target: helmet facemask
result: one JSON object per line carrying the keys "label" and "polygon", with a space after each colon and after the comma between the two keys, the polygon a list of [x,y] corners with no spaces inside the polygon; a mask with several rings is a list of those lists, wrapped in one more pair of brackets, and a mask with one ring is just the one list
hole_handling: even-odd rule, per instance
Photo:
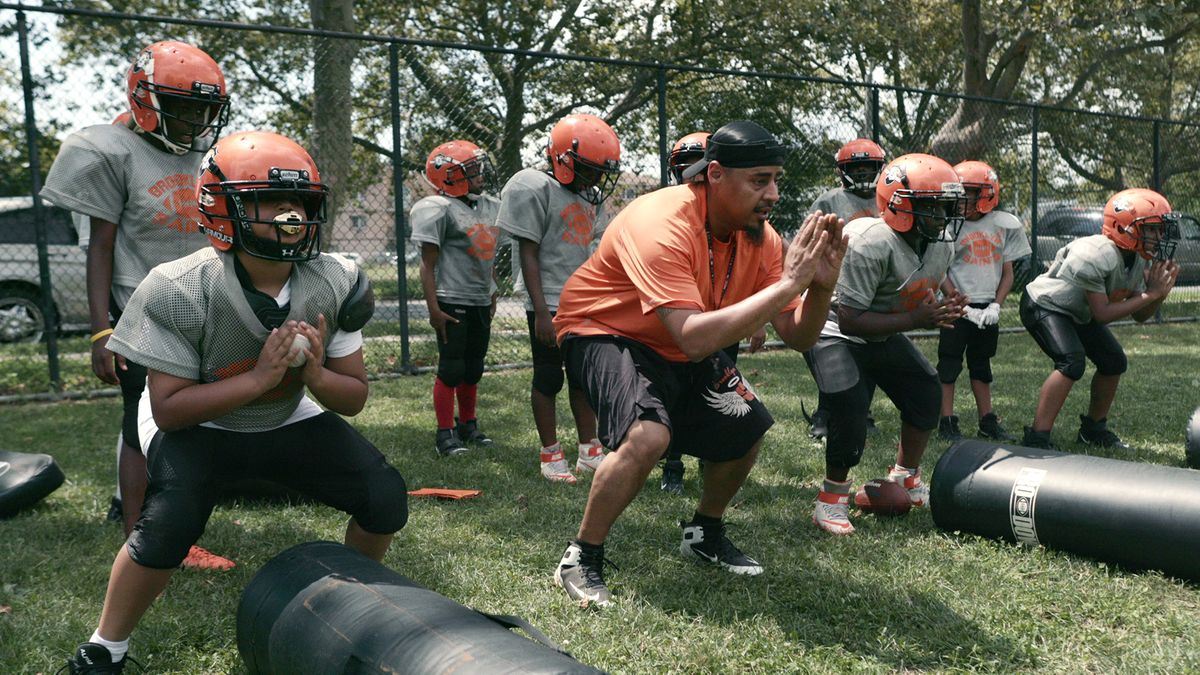
{"label": "helmet facemask", "polygon": [[[913,217],[913,228],[924,239],[931,242],[945,242],[952,243],[956,241],[964,222],[967,199],[962,192],[940,192],[918,193],[908,199],[913,208],[908,213]],[[897,208],[897,211],[906,212]]]}
{"label": "helmet facemask", "polygon": [[[323,184],[310,182],[307,170],[270,168],[267,181],[223,181],[202,186],[200,209],[211,219],[225,218],[233,224],[237,247],[254,257],[281,262],[302,262],[316,258],[320,251],[320,226],[326,222],[326,203],[328,188]],[[264,202],[275,202],[285,198],[299,206],[302,212],[294,210],[273,216],[262,213],[260,208]],[[228,217],[205,211],[215,203],[215,199],[224,199]],[[273,237],[261,237],[254,232],[254,224],[265,224],[270,226]],[[285,238],[302,232],[303,236],[296,242],[284,242]]]}
{"label": "helmet facemask", "polygon": [[221,94],[217,86],[194,81],[191,91],[143,80],[137,83],[137,89],[145,91],[145,95],[135,95],[136,104],[154,112],[157,118],[156,128],[145,133],[157,139],[170,151],[181,155],[190,152],[206,152],[219,136],[229,118],[229,96]]}
{"label": "helmet facemask", "polygon": [[1180,214],[1172,212],[1163,214],[1156,220],[1151,220],[1151,217],[1135,220],[1130,227],[1135,233],[1138,243],[1138,250],[1145,258],[1157,261],[1165,261],[1172,260],[1180,237]]}
{"label": "helmet facemask", "polygon": [[[466,180],[468,187],[468,193],[477,195],[484,192],[495,193],[498,189],[498,180],[497,175],[489,157],[485,155],[466,161],[459,165],[459,171],[449,173],[450,176],[456,173],[461,174],[461,178],[456,177],[446,181],[448,185],[458,180]],[[477,177],[483,179],[476,182]]]}
{"label": "helmet facemask", "polygon": [[620,171],[620,163],[616,160],[607,160],[602,164],[598,164],[582,157],[574,149],[567,153],[571,160],[574,177],[570,185],[570,189],[578,194],[586,201],[595,205],[601,205],[615,190]]}
{"label": "helmet facemask", "polygon": [[879,174],[884,165],[884,161],[867,159],[861,160],[856,160],[840,163],[838,167],[838,173],[844,189],[863,196],[874,193]]}
{"label": "helmet facemask", "polygon": [[990,211],[981,211],[978,205],[982,202],[987,202],[993,199],[995,190],[990,183],[962,183],[966,193],[966,209],[964,215],[967,219],[977,219]]}

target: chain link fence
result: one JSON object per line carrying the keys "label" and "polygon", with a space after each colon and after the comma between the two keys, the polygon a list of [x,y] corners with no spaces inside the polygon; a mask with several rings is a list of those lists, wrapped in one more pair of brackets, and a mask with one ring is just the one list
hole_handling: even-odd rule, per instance
{"label": "chain link fence", "polygon": [[[436,365],[437,351],[418,277],[419,249],[410,241],[407,214],[414,203],[433,191],[423,179],[424,158],[435,145],[458,137],[488,149],[503,181],[523,167],[546,168],[544,148],[551,125],[568,112],[589,112],[608,118],[621,141],[623,171],[615,195],[603,206],[602,224],[638,196],[665,184],[667,154],[676,138],[739,118],[755,119],[793,146],[772,223],[785,234],[795,231],[814,198],[837,183],[832,156],[841,145],[857,136],[875,139],[892,158],[908,152],[933,152],[952,162],[980,158],[995,167],[1002,181],[1001,207],[1024,220],[1034,243],[1033,270],[1073,237],[1099,232],[1099,213],[1111,192],[1126,186],[1151,186],[1165,193],[1177,210],[1200,214],[1200,163],[1195,158],[1197,125],[965,98],[951,94],[774,74],[731,71],[306,30],[0,4],[0,21],[19,29],[0,39],[6,54],[21,53],[27,127],[42,133],[26,152],[29,193],[0,198],[0,362],[0,397],[83,395],[102,386],[90,372],[84,250],[88,226],[52,204],[37,208],[31,195],[49,167],[34,161],[73,129],[47,129],[53,104],[82,92],[80,79],[55,77],[63,63],[29,56],[27,18],[31,13],[65,31],[81,29],[111,38],[131,56],[143,45],[166,38],[188,41],[208,51],[225,70],[234,105],[225,133],[263,127],[289,135],[311,150],[334,193],[323,248],[351,256],[368,271],[375,288],[378,310],[365,331],[367,368],[374,377],[416,372]],[[524,306],[512,288],[512,250],[502,245],[495,260],[501,289],[488,359],[491,368],[526,364],[530,358]],[[1194,317],[1200,280],[1200,222],[1189,220],[1177,254],[1185,273],[1163,312],[1168,317]],[[123,110],[125,62],[116,59],[93,62],[97,91],[113,115]],[[89,57],[66,50],[63,58],[78,65]]]}

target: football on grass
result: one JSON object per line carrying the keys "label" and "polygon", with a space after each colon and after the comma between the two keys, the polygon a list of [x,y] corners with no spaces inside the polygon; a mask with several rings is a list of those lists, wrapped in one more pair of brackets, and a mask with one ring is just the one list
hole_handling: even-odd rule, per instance
{"label": "football on grass", "polygon": [[905,514],[910,510],[912,505],[907,490],[897,482],[884,479],[875,479],[865,483],[856,493],[854,497],[854,505],[864,512],[884,516],[896,516]]}

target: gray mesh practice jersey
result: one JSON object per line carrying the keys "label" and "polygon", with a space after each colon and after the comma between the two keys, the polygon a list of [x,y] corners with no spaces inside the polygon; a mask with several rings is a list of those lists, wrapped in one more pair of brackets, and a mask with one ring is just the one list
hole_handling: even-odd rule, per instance
{"label": "gray mesh practice jersey", "polygon": [[1003,265],[1031,253],[1031,249],[1020,221],[1008,212],[992,211],[975,221],[966,220],[955,244],[955,257],[948,274],[955,287],[973,303],[991,302],[995,300],[997,290],[1003,271]]}
{"label": "gray mesh practice jersey", "polygon": [[496,289],[493,277],[493,264],[499,243],[500,229],[495,225],[500,202],[492,196],[481,195],[471,207],[459,199],[437,195],[423,198],[413,206],[410,217],[413,242],[434,244],[440,248],[436,275],[437,297],[450,303],[474,306],[490,306],[492,294]]}
{"label": "gray mesh practice jersey", "polygon": [[868,197],[861,197],[839,186],[821,194],[808,209],[808,214],[819,210],[826,214],[835,213],[847,223],[859,218],[872,217],[877,217],[879,213],[874,192]]}
{"label": "gray mesh practice jersey", "polygon": [[[600,209],[563,186],[546,173],[533,169],[523,169],[514,175],[503,187],[497,225],[512,238],[512,266],[517,292],[526,293],[520,265],[519,239],[527,239],[539,244],[538,255],[544,299],[551,311],[556,311],[562,287],[571,275],[589,256],[594,249],[593,240],[600,238]],[[525,303],[526,311],[533,311],[533,304],[527,297]]]}
{"label": "gray mesh practice jersey", "polygon": [[[230,378],[253,369],[269,333],[250,307],[235,272],[233,253],[220,253],[210,247],[186,257],[156,267],[134,293],[108,344],[111,350],[149,368],[181,378],[207,383]],[[353,262],[339,256],[323,254],[311,261],[294,264],[290,281],[291,292],[288,319],[317,325],[318,314],[324,314],[328,325],[336,321],[338,311],[357,279],[357,269]],[[285,422],[303,398],[304,387],[298,369],[292,368],[275,388],[257,399],[211,422],[231,430],[252,432],[272,429]],[[326,346],[334,333],[330,330]]]}
{"label": "gray mesh practice jersey", "polygon": [[127,127],[109,124],[89,126],[71,135],[64,141],[47,177],[41,196],[57,205],[77,213],[115,223],[118,227],[113,258],[112,285],[135,288],[155,265],[182,257],[208,246],[208,238],[199,230],[195,188],[201,153],[189,153],[183,156],[159,150]]}
{"label": "gray mesh practice jersey", "polygon": [[834,296],[829,318],[822,332],[823,336],[841,337],[858,342],[887,340],[888,335],[865,338],[844,335],[837,324],[836,307],[840,305],[881,313],[906,313],[916,308],[931,290],[936,295],[955,252],[951,243],[930,243],[921,257],[880,218],[861,218],[848,223],[844,230],[849,238]]}
{"label": "gray mesh practice jersey", "polygon": [[1036,304],[1045,308],[1067,314],[1078,324],[1088,324],[1093,317],[1087,298],[1088,292],[1103,293],[1113,302],[1119,302],[1145,290],[1145,272],[1149,263],[1139,255],[1134,255],[1132,265],[1127,268],[1121,250],[1102,233],[1076,239],[1058,250],[1050,268],[1028,284],[1025,291]]}

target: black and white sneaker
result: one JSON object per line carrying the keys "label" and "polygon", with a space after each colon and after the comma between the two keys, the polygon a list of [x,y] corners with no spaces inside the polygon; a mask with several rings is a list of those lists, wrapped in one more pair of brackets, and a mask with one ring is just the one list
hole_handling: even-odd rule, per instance
{"label": "black and white sneaker", "polygon": [[1127,450],[1131,447],[1121,440],[1119,436],[1107,428],[1107,417],[1100,420],[1094,420],[1087,416],[1080,414],[1080,427],[1077,438],[1078,442],[1112,449]]}
{"label": "black and white sneaker", "polygon": [[465,444],[474,444],[485,447],[493,444],[492,439],[484,434],[479,428],[477,419],[473,419],[459,424],[458,418],[455,416],[456,432],[460,440]]}
{"label": "black and white sneaker", "polygon": [[685,467],[682,461],[678,459],[667,459],[664,463],[662,471],[662,476],[660,486],[661,490],[672,494],[681,495],[684,489],[684,483]]}
{"label": "black and white sneaker", "polygon": [[[70,674],[109,675],[122,673],[127,662],[132,662],[140,666],[142,666],[127,655],[119,661],[114,663],[107,648],[100,644],[91,642],[86,642],[79,645],[65,666]],[[56,672],[61,673],[63,668]]]}
{"label": "black and white sneaker", "polygon": [[683,555],[711,564],[717,565],[735,574],[753,576],[761,574],[763,570],[762,564],[746,555],[731,542],[726,535],[723,523],[705,525],[680,521],[680,526],[684,529],[680,548]]}
{"label": "black and white sneaker", "polygon": [[604,557],[603,545],[591,551],[585,551],[575,542],[570,542],[554,574],[554,580],[556,584],[566,590],[569,597],[583,605],[594,604],[600,607],[607,607],[613,604],[612,596],[604,580],[603,569],[604,565],[616,566]]}
{"label": "black and white sneaker", "polygon": [[440,456],[456,456],[468,452],[468,449],[462,441],[454,429],[438,429],[436,436],[436,450]]}
{"label": "black and white sneaker", "polygon": [[123,511],[122,500],[116,496],[112,496],[110,500],[110,505],[105,519],[110,522],[117,522],[119,523],[123,521]]}

